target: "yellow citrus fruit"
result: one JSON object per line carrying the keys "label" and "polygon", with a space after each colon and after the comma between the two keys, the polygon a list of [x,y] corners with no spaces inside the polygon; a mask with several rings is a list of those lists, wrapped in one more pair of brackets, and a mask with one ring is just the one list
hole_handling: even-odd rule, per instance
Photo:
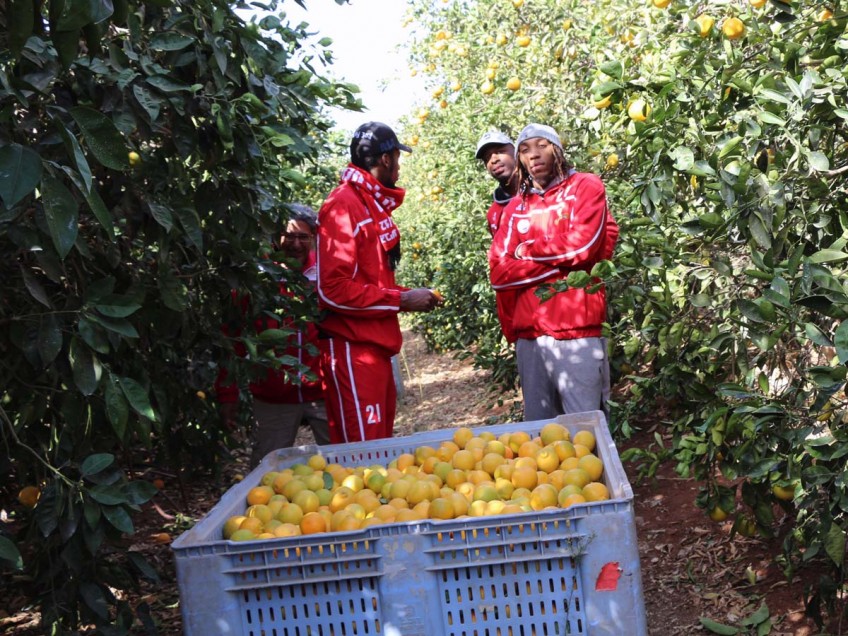
{"label": "yellow citrus fruit", "polygon": [[586,447],[591,451],[594,451],[596,444],[596,440],[594,435],[591,431],[585,430],[576,432],[572,440],[574,445],[580,444]]}
{"label": "yellow citrus fruit", "polygon": [[429,518],[446,520],[454,518],[455,514],[455,510],[452,502],[446,498],[437,498],[432,501],[428,509],[428,514]]}
{"label": "yellow citrus fruit", "polygon": [[642,99],[637,99],[630,103],[628,110],[628,115],[633,121],[640,122],[646,121],[650,115],[651,111],[651,107]]}
{"label": "yellow citrus fruit", "polygon": [[531,440],[521,444],[518,450],[518,457],[535,457],[541,447],[539,444]]}
{"label": "yellow citrus fruit", "polygon": [[772,492],[775,497],[781,500],[786,501],[793,501],[795,494],[795,489],[792,485],[787,486],[783,486],[778,484],[772,485]]}
{"label": "yellow citrus fruit", "polygon": [[766,3],[767,0],[749,0],[750,5],[755,8],[759,8],[763,7]]}
{"label": "yellow citrus fruit", "polygon": [[525,467],[517,467],[512,473],[510,481],[517,488],[522,488],[533,489],[538,483],[538,477],[537,472],[534,468],[523,466]]}
{"label": "yellow citrus fruit", "polygon": [[493,93],[495,89],[494,84],[490,80],[486,80],[481,86],[480,90],[483,94],[488,95]]}
{"label": "yellow citrus fruit", "polygon": [[253,488],[248,492],[247,499],[248,505],[267,504],[270,499],[275,493],[272,487],[266,486],[258,486]]}
{"label": "yellow citrus fruit", "polygon": [[314,492],[324,487],[323,471],[321,472],[316,472],[310,475],[304,476],[302,480],[307,489]]}
{"label": "yellow citrus fruit", "polygon": [[725,20],[722,25],[722,31],[726,38],[730,40],[735,40],[744,36],[746,28],[744,23],[739,18],[731,17]]}
{"label": "yellow citrus fruit", "polygon": [[605,484],[594,481],[585,485],[582,489],[582,494],[587,502],[608,500],[610,497],[609,491]]}
{"label": "yellow citrus fruit", "polygon": [[562,498],[559,502],[560,507],[567,508],[573,505],[584,503],[586,503],[585,497],[581,494],[571,494]]}
{"label": "yellow citrus fruit", "polygon": [[297,463],[293,465],[292,464],[291,469],[294,475],[301,476],[305,476],[314,473],[314,470],[305,463]]}
{"label": "yellow citrus fruit", "polygon": [[607,168],[616,168],[619,164],[619,156],[615,153],[611,153],[607,158],[605,164]]}
{"label": "yellow citrus fruit", "polygon": [[573,469],[578,467],[579,463],[579,458],[575,455],[576,456],[569,457],[562,461],[560,468],[565,471]]}
{"label": "yellow citrus fruit", "polygon": [[546,446],[561,441],[567,441],[571,438],[568,429],[562,425],[556,422],[551,422],[544,425],[540,431],[539,437],[543,445]]}
{"label": "yellow citrus fruit", "polygon": [[292,473],[288,472],[289,473],[279,473],[274,479],[271,486],[275,493],[282,494],[284,489],[285,485],[294,478]]}
{"label": "yellow citrus fruit", "polygon": [[296,494],[301,491],[307,489],[305,484],[302,478],[298,478],[296,477],[287,482],[283,487],[281,494],[289,501],[293,501]]}
{"label": "yellow citrus fruit", "polygon": [[542,510],[549,507],[558,505],[558,491],[552,484],[540,484],[531,491],[530,502],[531,507],[535,510]]}
{"label": "yellow citrus fruit", "polygon": [[288,523],[300,526],[299,525],[304,515],[303,511],[297,504],[289,503],[281,509],[276,518],[283,523]]}
{"label": "yellow citrus fruit", "polygon": [[831,10],[825,7],[817,16],[817,22],[824,22],[833,19],[833,14]]}
{"label": "yellow citrus fruit", "polygon": [[709,512],[709,516],[712,520],[718,522],[723,521],[728,517],[728,513],[721,508],[716,506]]}
{"label": "yellow citrus fruit", "polygon": [[299,523],[298,525],[290,523],[282,523],[274,529],[273,534],[277,537],[286,537],[297,536],[301,534]]}
{"label": "yellow citrus fruit", "polygon": [[512,0],[512,3],[515,8],[519,8],[524,5],[524,0]]}
{"label": "yellow citrus fruit", "polygon": [[531,41],[530,36],[525,35],[521,35],[516,38],[516,44],[521,47],[526,47],[530,45]]}
{"label": "yellow citrus fruit", "polygon": [[275,471],[271,471],[264,473],[260,480],[260,485],[265,486],[272,487],[275,480],[280,474],[279,472]]}
{"label": "yellow citrus fruit", "polygon": [[242,515],[229,517],[223,526],[222,533],[224,539],[230,539],[233,533],[240,528],[241,523],[243,522],[246,517]]}
{"label": "yellow citrus fruit", "polygon": [[363,489],[365,485],[363,480],[361,476],[355,474],[353,475],[349,475],[342,481],[342,486],[349,488],[352,492],[357,492]]}
{"label": "yellow citrus fruit", "polygon": [[130,151],[128,154],[128,159],[130,167],[137,167],[141,162],[141,158],[138,153],[134,151]]}
{"label": "yellow citrus fruit", "polygon": [[611,105],[612,101],[611,95],[608,95],[600,99],[593,101],[593,106],[598,109],[601,110],[608,108]]}
{"label": "yellow citrus fruit", "polygon": [[582,489],[585,485],[591,482],[592,480],[587,472],[581,468],[575,468],[566,471],[563,480],[566,485],[577,485]]}
{"label": "yellow citrus fruit", "polygon": [[419,446],[414,451],[414,455],[417,465],[421,466],[428,458],[435,457],[437,452],[436,449],[429,446]]}
{"label": "yellow citrus fruit", "polygon": [[18,501],[26,507],[31,509],[35,507],[41,495],[40,489],[38,487],[30,485],[31,486],[26,486],[19,491],[18,496]]}
{"label": "yellow citrus fruit", "polygon": [[271,520],[274,516],[272,509],[263,504],[256,504],[248,507],[245,513],[245,516],[250,517],[254,517],[260,520],[264,524]]}
{"label": "yellow citrus fruit", "polygon": [[653,6],[657,8],[663,9],[668,7],[671,3],[671,0],[652,0]]}
{"label": "yellow citrus fruit", "polygon": [[317,512],[310,512],[305,514],[300,523],[301,531],[303,535],[321,533],[327,531],[327,524],[325,518]]}
{"label": "yellow citrus fruit", "polygon": [[576,453],[572,442],[565,440],[553,443],[553,447],[561,462],[562,461],[570,457],[575,457]]}
{"label": "yellow citrus fruit", "polygon": [[512,91],[516,91],[521,88],[521,81],[518,77],[514,77],[509,78],[506,84],[507,88]]}
{"label": "yellow citrus fruit", "polygon": [[[706,38],[711,32],[715,22],[714,18],[710,16],[705,14],[700,14],[695,20],[698,26],[699,30],[699,34],[701,38]],[[761,0],[764,2],[766,0]]]}
{"label": "yellow citrus fruit", "polygon": [[315,492],[305,489],[296,494],[291,503],[298,505],[302,509],[304,513],[308,513],[317,511],[320,505],[320,501],[318,496]]}
{"label": "yellow citrus fruit", "polygon": [[502,455],[492,452],[491,452],[484,455],[483,459],[481,461],[481,469],[493,477],[498,467],[507,462],[507,461]]}
{"label": "yellow citrus fruit", "polygon": [[603,472],[603,461],[593,454],[589,454],[582,457],[578,460],[578,468],[585,470],[590,477],[592,481],[598,481]]}
{"label": "yellow citrus fruit", "polygon": [[450,462],[454,454],[461,449],[454,441],[443,441],[437,450],[437,456],[441,461]]}
{"label": "yellow citrus fruit", "polygon": [[578,459],[592,453],[589,447],[582,444],[576,443],[578,444],[574,444],[575,455]]}
{"label": "yellow citrus fruit", "polygon": [[546,446],[538,451],[535,456],[536,463],[538,469],[543,471],[546,473],[550,473],[559,468],[561,461],[558,456],[556,450],[551,446]]}
{"label": "yellow citrus fruit", "polygon": [[332,513],[345,508],[349,504],[355,501],[354,496],[355,494],[353,490],[345,486],[341,486],[334,491],[330,502],[328,506]]}
{"label": "yellow citrus fruit", "polygon": [[454,468],[456,469],[465,471],[473,469],[476,462],[472,451],[463,449],[454,453],[451,462]]}
{"label": "yellow citrus fruit", "polygon": [[230,540],[235,541],[248,541],[257,539],[257,534],[251,530],[246,528],[237,530],[231,535]]}
{"label": "yellow citrus fruit", "polygon": [[307,461],[307,465],[311,468],[316,471],[322,471],[326,469],[327,465],[326,458],[319,454],[313,454]]}
{"label": "yellow citrus fruit", "polygon": [[261,533],[263,529],[263,524],[262,520],[256,517],[252,517],[246,516],[239,525],[239,530],[248,530],[256,534]]}
{"label": "yellow citrus fruit", "polygon": [[506,35],[502,33],[500,33],[496,36],[495,41],[495,42],[498,46],[502,46],[505,45],[508,41],[508,39]]}

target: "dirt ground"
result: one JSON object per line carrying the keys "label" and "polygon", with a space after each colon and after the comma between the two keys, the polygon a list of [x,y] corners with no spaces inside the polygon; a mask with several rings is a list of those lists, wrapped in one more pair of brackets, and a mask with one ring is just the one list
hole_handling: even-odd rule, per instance
{"label": "dirt ground", "polygon": [[[655,479],[639,481],[635,465],[624,464],[633,488],[642,577],[649,634],[653,636],[677,636],[714,633],[701,626],[701,616],[725,624],[739,625],[765,602],[773,627],[759,633],[777,636],[812,636],[822,634],[804,614],[802,581],[788,582],[769,557],[777,552],[777,545],[739,536],[730,537],[730,522],[714,523],[694,503],[698,485],[675,474],[671,465],[663,465]],[[495,406],[496,397],[489,392],[485,374],[447,356],[427,353],[422,340],[408,333],[400,364],[404,386],[396,424],[396,435],[447,427],[476,426],[507,420],[515,395],[500,396],[503,403]],[[169,539],[178,535],[186,520],[201,518],[242,474],[247,474],[246,453],[238,453],[234,462],[225,467],[222,483],[187,483],[184,497],[175,479],[162,474],[166,485],[138,521],[139,531],[128,549],[142,552],[163,576],[158,584],[146,584],[142,593],[127,599],[136,607],[145,608],[158,630],[152,633],[138,627],[136,634],[182,635],[179,596]],[[0,582],[0,633],[12,636],[41,636],[37,616],[27,604],[14,581]],[[654,430],[645,427],[630,440],[619,444],[619,450],[631,446],[647,447],[653,442]],[[300,443],[311,443],[311,434],[304,429]],[[739,634],[758,633],[740,630]]]}

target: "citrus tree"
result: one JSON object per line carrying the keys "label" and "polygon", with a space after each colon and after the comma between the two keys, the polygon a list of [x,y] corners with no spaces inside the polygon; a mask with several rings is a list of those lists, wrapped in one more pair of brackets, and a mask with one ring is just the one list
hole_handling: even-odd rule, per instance
{"label": "citrus tree", "polygon": [[[304,201],[305,187],[330,179],[318,158],[329,153],[327,106],[358,107],[353,87],[322,78],[331,58],[327,40],[305,48],[306,24],[293,27],[275,15],[279,3],[264,4],[265,18],[248,22],[234,11],[241,6],[219,0],[75,0],[51,1],[11,0],[0,13],[0,84],[0,276],[3,286],[0,308],[0,426],[4,451],[0,456],[3,501],[20,501],[6,509],[14,523],[0,527],[0,567],[20,570],[27,593],[39,600],[45,634],[94,623],[110,633],[126,633],[139,620],[152,629],[143,604],[135,610],[116,593],[157,572],[123,542],[134,530],[133,516],[156,490],[143,474],[152,461],[177,473],[213,466],[233,442],[206,396],[234,343],[222,335],[222,323],[242,318],[230,299],[230,289],[241,289],[259,306],[276,306],[294,316],[308,317],[308,310],[283,298],[273,298],[275,265],[269,258],[271,234],[285,221],[285,202],[320,203],[319,187]],[[241,379],[258,363],[279,364],[269,348],[288,334],[274,329],[261,335],[242,333],[252,364],[230,365],[234,378]]]}
{"label": "citrus tree", "polygon": [[846,138],[846,13],[833,3],[742,0],[585,3],[574,0],[496,0],[431,2],[411,1],[412,73],[425,75],[433,98],[408,117],[403,136],[417,148],[405,163],[403,179],[410,192],[401,213],[407,259],[402,272],[411,283],[437,286],[448,300],[445,310],[416,318],[432,346],[473,350],[479,362],[495,369],[510,362],[497,335],[491,293],[487,286],[485,213],[494,184],[472,158],[477,138],[492,127],[514,135],[531,120],[554,125],[577,169],[601,173],[621,232],[612,274],[607,276],[613,368],[629,380],[629,396],[613,411],[612,426],[627,433],[629,412],[666,407],[678,470],[704,481],[699,503],[717,519],[730,515],[737,533],[774,535],[778,506],[794,516],[794,527],[785,536],[783,561],[789,573],[803,561],[820,558],[831,566],[820,589],[831,594],[842,582],[846,528],[844,471],[847,449],[844,429],[848,299],[844,282],[848,220],[845,213],[848,142]]}

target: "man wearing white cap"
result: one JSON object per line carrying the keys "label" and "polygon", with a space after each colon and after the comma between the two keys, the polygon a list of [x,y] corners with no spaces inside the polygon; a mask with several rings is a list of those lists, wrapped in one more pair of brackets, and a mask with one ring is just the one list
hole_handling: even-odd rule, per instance
{"label": "man wearing white cap", "polygon": [[[489,175],[499,183],[493,194],[493,200],[487,212],[487,228],[493,237],[500,224],[506,206],[518,191],[518,174],[515,168],[515,147],[511,138],[502,132],[493,130],[484,133],[478,142],[475,156],[483,163]],[[502,332],[509,343],[514,343],[516,339],[512,326],[512,315],[514,310],[515,292],[511,290],[496,291],[496,307]]]}
{"label": "man wearing white cap", "polygon": [[618,227],[608,209],[604,185],[596,175],[576,172],[565,158],[559,136],[551,126],[532,123],[523,129],[516,141],[518,166],[519,194],[507,205],[489,252],[491,282],[496,291],[516,291],[516,303],[512,319],[516,338],[516,354],[524,398],[525,420],[548,419],[559,414],[603,409],[609,394],[609,368],[602,326],[606,319],[606,299],[603,285],[592,294],[584,288],[571,288],[543,302],[536,293],[539,288],[566,278],[571,271],[590,271],[597,262],[611,258],[618,235]]}

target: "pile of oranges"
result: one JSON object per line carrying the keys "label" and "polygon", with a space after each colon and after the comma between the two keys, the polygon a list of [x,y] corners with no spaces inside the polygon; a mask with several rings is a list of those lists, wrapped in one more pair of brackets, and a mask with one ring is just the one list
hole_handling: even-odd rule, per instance
{"label": "pile of oranges", "polygon": [[554,422],[544,425],[535,439],[523,431],[505,433],[499,437],[485,431],[477,435],[469,428],[456,428],[451,439],[443,442],[437,447],[419,446],[412,452],[399,455],[386,466],[378,465],[351,467],[328,463],[324,457],[316,454],[283,470],[264,473],[260,483],[248,492],[244,514],[231,517],[224,523],[223,534],[225,539],[240,541],[355,530],[375,525],[431,519],[440,520],[538,511],[609,499],[609,492],[602,480],[603,462],[594,452],[596,441],[591,431],[581,430],[571,436],[567,428]]}

